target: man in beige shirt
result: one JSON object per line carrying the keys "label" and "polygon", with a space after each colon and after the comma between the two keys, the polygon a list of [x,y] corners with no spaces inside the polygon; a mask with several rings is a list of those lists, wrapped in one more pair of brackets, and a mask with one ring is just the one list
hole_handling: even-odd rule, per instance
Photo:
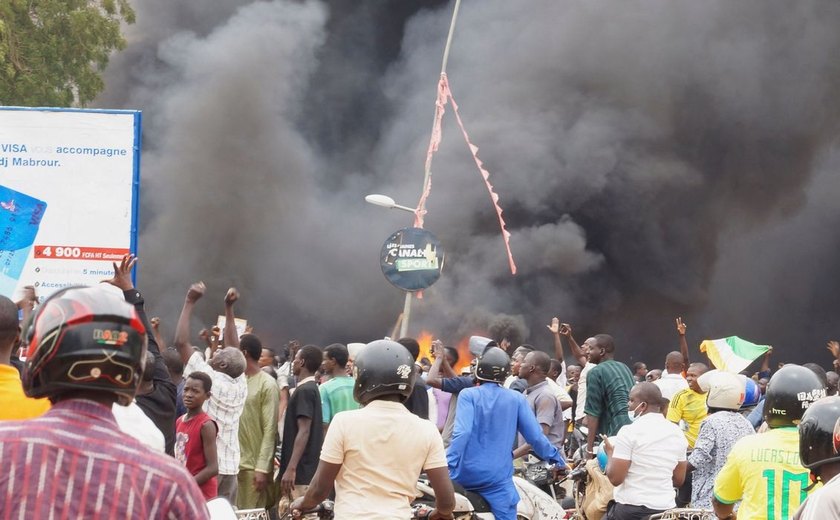
{"label": "man in beige shirt", "polygon": [[335,509],[336,518],[357,518],[389,520],[412,517],[411,502],[415,497],[417,478],[425,471],[435,492],[436,507],[428,518],[435,520],[453,519],[454,494],[441,437],[434,423],[411,414],[401,403],[410,395],[414,385],[413,358],[402,345],[386,339],[369,343],[355,360],[354,373],[356,380],[353,397],[365,408],[340,413],[334,417],[323,444],[318,468],[305,495],[292,503],[291,510],[298,512],[311,510],[327,497],[334,483],[336,492]]}

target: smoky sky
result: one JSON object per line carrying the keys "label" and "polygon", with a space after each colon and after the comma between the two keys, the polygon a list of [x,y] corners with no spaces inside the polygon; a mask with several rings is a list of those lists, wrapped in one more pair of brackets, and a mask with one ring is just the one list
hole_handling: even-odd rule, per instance
{"label": "smoky sky", "polygon": [[[547,348],[552,343],[545,327],[553,315],[571,323],[578,341],[601,331],[615,335],[621,359],[659,364],[676,344],[673,317],[684,317],[693,349],[701,339],[735,335],[774,346],[778,361],[827,360],[824,342],[839,334],[837,251],[838,127],[840,120],[840,4],[809,0],[681,1],[592,0],[587,2],[463,0],[447,72],[463,120],[501,198],[519,272],[511,277],[492,203],[447,105],[441,148],[435,156],[426,227],[437,235],[448,252],[443,277],[414,304],[410,334],[425,330],[452,342],[469,333],[497,333]],[[161,1],[137,2],[137,24],[127,28],[128,48],[112,58],[99,107],[143,109],[142,187],[139,285],[171,336],[188,283],[202,279],[209,293],[197,310],[202,323],[214,321],[228,285],[243,291],[239,311],[272,346],[293,338],[315,343],[366,341],[389,334],[402,307],[402,294],[383,278],[377,261],[382,242],[392,232],[413,222],[410,214],[364,204],[366,193],[385,193],[412,207],[420,195],[442,53],[453,3],[442,1],[216,1],[209,7]]]}

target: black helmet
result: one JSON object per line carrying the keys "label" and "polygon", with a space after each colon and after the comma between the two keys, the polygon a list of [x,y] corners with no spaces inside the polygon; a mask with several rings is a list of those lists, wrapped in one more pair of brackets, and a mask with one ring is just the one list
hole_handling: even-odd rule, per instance
{"label": "black helmet", "polygon": [[799,426],[800,447],[799,451],[802,464],[805,468],[812,469],[829,462],[840,461],[840,420],[840,396],[831,396],[820,400],[809,407],[803,416]]}
{"label": "black helmet", "polygon": [[826,395],[826,389],[817,375],[809,369],[799,365],[785,364],[768,382],[764,407],[764,418],[770,428],[796,426],[809,406]]}
{"label": "black helmet", "polygon": [[413,391],[416,375],[413,357],[403,345],[390,340],[377,340],[366,345],[357,356],[354,363],[353,374],[355,378],[354,393],[355,400],[361,404],[366,405],[376,398],[386,395],[400,395],[404,403]]}
{"label": "black helmet", "polygon": [[492,346],[487,348],[478,360],[475,372],[475,376],[479,381],[503,383],[510,374],[510,358],[505,351],[498,347]]}
{"label": "black helmet", "polygon": [[22,378],[25,394],[31,397],[54,397],[69,390],[92,390],[117,394],[119,403],[126,405],[133,399],[140,380],[146,355],[147,338],[145,328],[133,306],[125,302],[121,296],[102,288],[71,287],[57,292],[41,305],[33,319],[27,325],[24,335],[27,357]]}

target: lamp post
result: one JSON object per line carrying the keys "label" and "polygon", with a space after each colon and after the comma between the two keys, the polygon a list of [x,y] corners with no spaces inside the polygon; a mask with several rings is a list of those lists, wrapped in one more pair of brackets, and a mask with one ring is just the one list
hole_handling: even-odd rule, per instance
{"label": "lamp post", "polygon": [[[425,163],[424,172],[423,191],[416,210],[403,205],[396,204],[393,198],[379,194],[372,194],[365,197],[366,202],[391,209],[398,209],[410,212],[415,215],[416,227],[423,228],[423,216],[425,212],[425,201],[432,175],[431,166],[431,154],[429,154]],[[445,46],[443,56],[441,68],[441,75],[445,74],[448,61],[461,0],[455,0],[455,3]],[[406,291],[403,315],[400,328],[400,337],[406,337],[410,315],[411,303],[411,292]],[[432,130],[433,136],[438,121],[435,115]]]}
{"label": "lamp post", "polygon": [[366,202],[390,209],[398,209],[410,212],[414,215],[415,210],[406,206],[397,204],[394,199],[388,196],[380,194],[370,194],[365,197]]}
{"label": "lamp post", "polygon": [[[409,207],[402,205],[396,203],[392,197],[380,194],[370,194],[365,197],[366,202],[390,209],[397,209],[409,212],[414,214],[415,210]],[[410,317],[412,296],[412,292],[406,291],[402,316],[400,324],[399,338],[406,337]]]}

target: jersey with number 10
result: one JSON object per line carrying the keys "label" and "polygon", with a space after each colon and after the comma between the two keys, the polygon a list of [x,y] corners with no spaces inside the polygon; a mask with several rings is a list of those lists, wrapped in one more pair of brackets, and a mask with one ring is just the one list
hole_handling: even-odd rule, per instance
{"label": "jersey with number 10", "polygon": [[721,503],[730,504],[742,500],[737,517],[755,520],[789,520],[808,495],[806,489],[809,485],[809,471],[802,466],[799,456],[799,437],[796,427],[776,428],[762,434],[750,435],[739,440],[733,447],[724,466],[716,478],[714,486],[714,496]]}

